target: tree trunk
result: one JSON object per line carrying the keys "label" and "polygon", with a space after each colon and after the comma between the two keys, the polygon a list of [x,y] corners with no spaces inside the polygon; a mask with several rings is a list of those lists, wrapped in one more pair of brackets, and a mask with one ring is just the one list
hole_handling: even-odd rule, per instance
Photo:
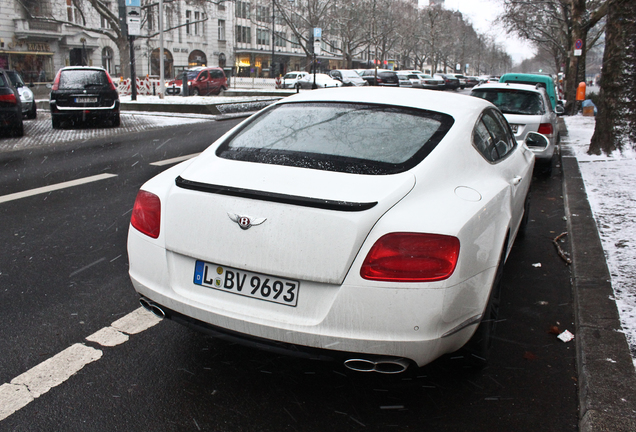
{"label": "tree trunk", "polygon": [[568,69],[566,75],[566,79],[565,96],[567,100],[565,108],[567,113],[574,114],[574,110],[576,105],[576,90],[581,79],[581,66],[585,67],[585,59],[583,55],[574,57],[575,42],[579,39],[583,40],[582,53],[585,53],[586,46],[585,45],[586,33],[583,28],[583,19],[586,12],[586,0],[571,0],[572,8],[572,27],[570,43]]}
{"label": "tree trunk", "polygon": [[603,63],[598,111],[595,130],[588,152],[590,154],[610,154],[616,150],[621,151],[630,147],[636,150],[636,58],[634,54],[636,50],[636,0],[611,0],[607,16],[605,49],[603,57]]}

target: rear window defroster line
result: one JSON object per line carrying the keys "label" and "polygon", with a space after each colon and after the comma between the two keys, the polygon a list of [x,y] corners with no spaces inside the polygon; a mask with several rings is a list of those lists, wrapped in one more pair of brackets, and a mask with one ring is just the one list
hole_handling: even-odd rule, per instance
{"label": "rear window defroster line", "polygon": [[364,211],[374,207],[379,203],[375,202],[353,202],[329,200],[290,195],[240,188],[210,184],[192,181],[184,179],[179,175],[175,181],[176,186],[186,189],[209,193],[273,202],[320,209],[353,212]]}

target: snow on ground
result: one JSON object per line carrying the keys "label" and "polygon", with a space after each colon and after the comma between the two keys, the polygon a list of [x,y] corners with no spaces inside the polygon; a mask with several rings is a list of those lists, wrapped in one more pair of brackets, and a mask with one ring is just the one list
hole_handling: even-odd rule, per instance
{"label": "snow on ground", "polygon": [[594,117],[577,116],[564,117],[567,127],[569,136],[563,139],[562,144],[569,146],[577,157],[589,201],[596,221],[612,280],[612,285],[622,324],[636,365],[636,186],[636,152],[630,148],[622,153],[616,152],[609,156],[592,156],[587,153],[595,125]]}
{"label": "snow on ground", "polygon": [[[120,101],[127,103],[154,104],[176,104],[195,105],[218,104],[227,104],[253,101],[272,100],[277,100],[281,97],[265,96],[190,96],[186,97],[180,96],[170,96],[166,95],[162,100],[158,96],[146,95],[137,95],[136,101],[131,101],[131,95],[120,95]],[[250,90],[251,92],[255,92],[257,90]]]}

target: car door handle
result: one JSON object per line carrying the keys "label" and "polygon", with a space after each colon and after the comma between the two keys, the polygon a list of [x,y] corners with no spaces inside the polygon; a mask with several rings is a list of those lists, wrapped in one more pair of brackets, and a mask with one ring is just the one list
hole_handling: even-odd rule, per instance
{"label": "car door handle", "polygon": [[515,186],[519,185],[521,183],[522,179],[522,177],[520,176],[515,176],[512,180],[512,184]]}

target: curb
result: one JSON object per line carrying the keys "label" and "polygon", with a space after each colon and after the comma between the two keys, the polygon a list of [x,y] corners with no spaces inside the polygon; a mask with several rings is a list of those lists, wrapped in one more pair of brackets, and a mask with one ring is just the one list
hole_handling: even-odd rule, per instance
{"label": "curb", "polygon": [[594,218],[588,200],[577,159],[566,146],[561,146],[561,164],[563,172],[563,192],[572,262],[572,285],[574,296],[579,404],[579,431],[584,432],[636,432],[636,373],[628,345],[622,329],[611,283],[611,278]]}

